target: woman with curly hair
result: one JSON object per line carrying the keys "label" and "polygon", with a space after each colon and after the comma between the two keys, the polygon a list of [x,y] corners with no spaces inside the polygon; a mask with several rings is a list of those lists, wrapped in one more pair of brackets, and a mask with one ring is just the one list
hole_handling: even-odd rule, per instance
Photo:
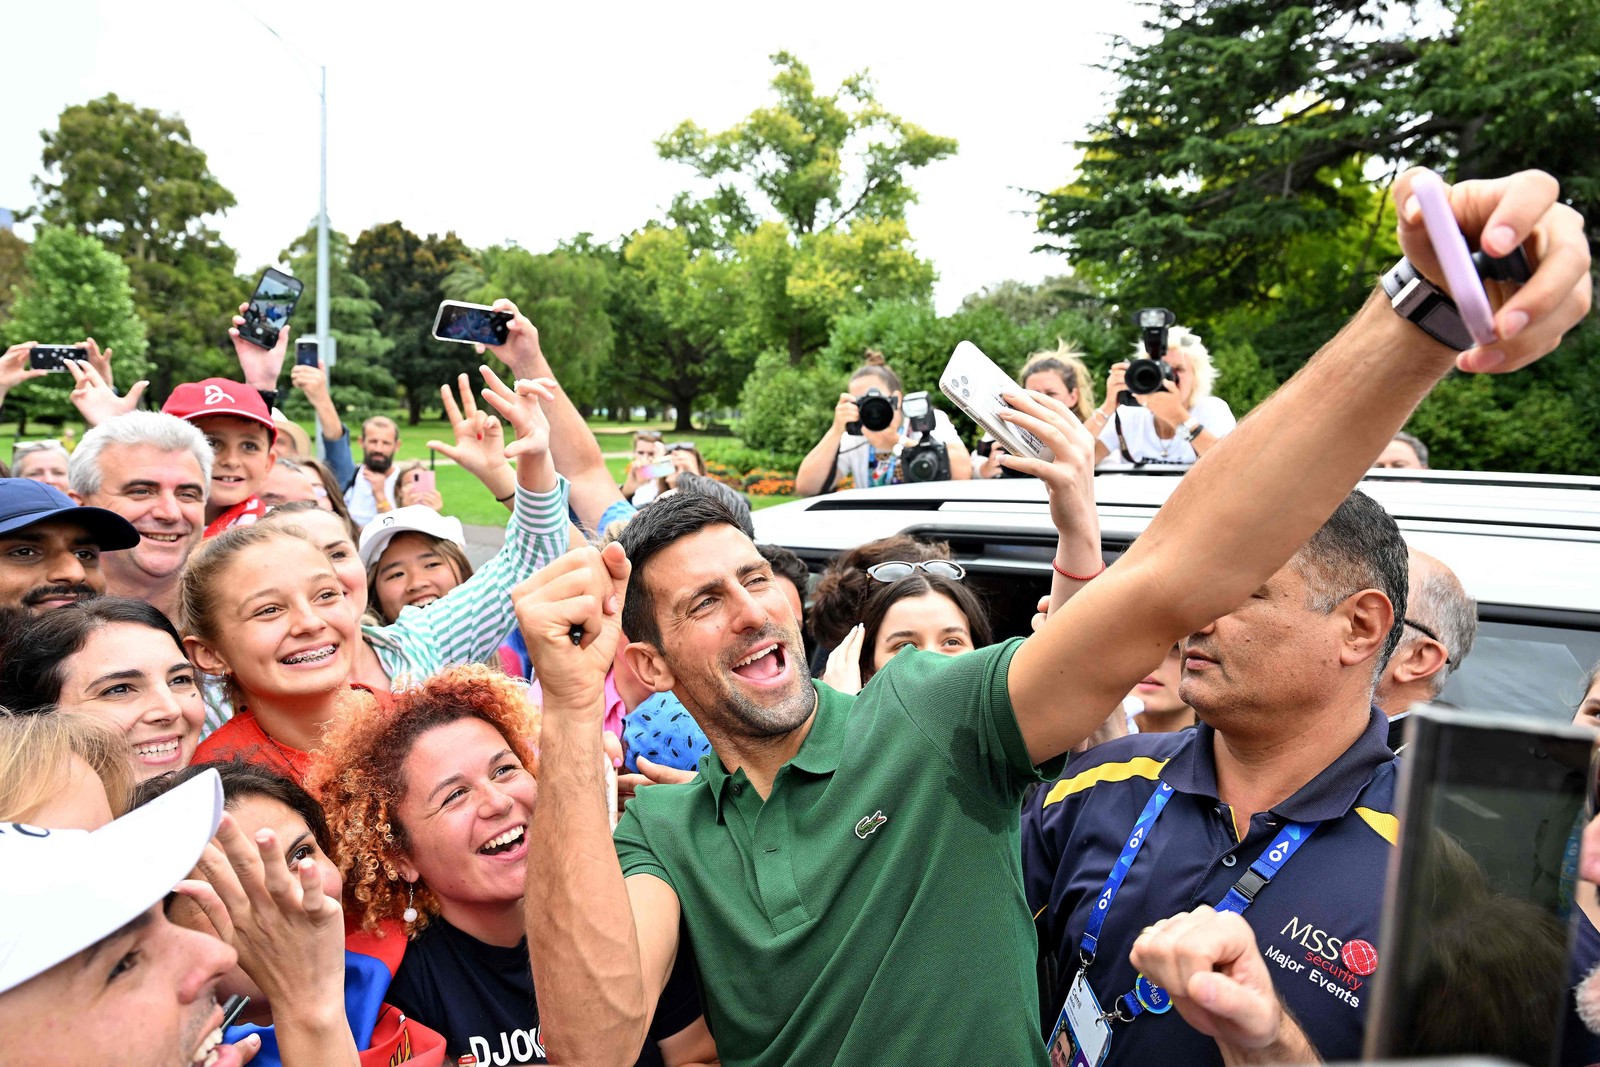
{"label": "woman with curly hair", "polygon": [[[381,935],[399,926],[410,940],[389,992],[390,1003],[445,1036],[449,1059],[475,1054],[479,1063],[546,1063],[524,926],[524,878],[528,855],[526,831],[536,797],[538,716],[520,683],[482,665],[448,669],[401,693],[384,709],[350,709],[329,726],[312,764],[308,783],[324,802],[353,917],[368,931]],[[639,1063],[676,1065],[716,1059],[690,970],[683,967],[664,992]]]}

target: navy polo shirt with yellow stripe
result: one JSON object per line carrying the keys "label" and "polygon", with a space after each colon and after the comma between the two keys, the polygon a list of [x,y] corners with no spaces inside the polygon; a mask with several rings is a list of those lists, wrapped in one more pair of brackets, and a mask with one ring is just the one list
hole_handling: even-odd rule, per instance
{"label": "navy polo shirt with yellow stripe", "polygon": [[[1387,746],[1387,718],[1374,708],[1366,732],[1323,772],[1270,812],[1254,814],[1239,841],[1232,811],[1218,799],[1213,747],[1216,733],[1206,725],[1174,734],[1136,735],[1099,746],[1072,760],[1063,779],[1038,791],[1023,814],[1023,859],[1027,893],[1039,935],[1047,1025],[1052,1027],[1075,973],[1087,917],[1144,806],[1162,779],[1175,790],[1110,906],[1088,981],[1106,1010],[1133,987],[1136,974],[1127,957],[1142,928],[1161,919],[1219,901],[1269,845],[1286,821],[1321,824],[1245,912],[1281,997],[1326,1061],[1359,1059],[1375,972],[1384,881],[1397,827],[1394,807],[1399,761]],[[1222,1064],[1214,1040],[1190,1028],[1175,1010],[1114,1024],[1107,1064]]]}
{"label": "navy polo shirt with yellow stripe", "polygon": [[695,782],[644,789],[627,808],[614,837],[624,875],[651,873],[674,887],[699,968],[706,1014],[723,1064],[1045,1064],[1037,1029],[1036,940],[1023,894],[1019,833],[1020,806],[1027,785],[1060,772],[1059,761],[1042,776],[1032,767],[1008,697],[1006,677],[1018,640],[954,657],[903,651],[853,699],[819,683],[815,719],[797,754],[778,773],[765,803],[740,769],[729,775],[715,753],[703,757]]}

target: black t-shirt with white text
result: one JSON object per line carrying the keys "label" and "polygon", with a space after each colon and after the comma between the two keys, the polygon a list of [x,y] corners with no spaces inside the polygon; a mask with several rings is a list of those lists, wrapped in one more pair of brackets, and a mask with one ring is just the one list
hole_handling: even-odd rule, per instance
{"label": "black t-shirt with white text", "polygon": [[[417,939],[408,945],[386,999],[410,1017],[442,1034],[450,1064],[471,1053],[479,1065],[544,1064],[546,1060],[526,941],[511,949],[485,944],[435,916]],[[636,1067],[658,1067],[663,1063],[656,1043],[683,1030],[703,1014],[693,963],[685,945],[658,1003],[652,1027]]]}

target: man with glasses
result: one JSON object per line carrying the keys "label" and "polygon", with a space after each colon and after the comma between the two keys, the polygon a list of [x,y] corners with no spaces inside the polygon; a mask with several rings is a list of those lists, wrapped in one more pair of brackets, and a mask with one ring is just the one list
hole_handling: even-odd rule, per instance
{"label": "man with glasses", "polygon": [[1374,701],[1386,714],[1390,721],[1389,744],[1397,752],[1403,743],[1404,721],[1412,705],[1436,700],[1450,676],[1470,652],[1477,630],[1477,608],[1453,571],[1439,559],[1412,548],[1409,553],[1409,592],[1402,636],[1379,681]]}
{"label": "man with glasses", "polygon": [[132,550],[104,557],[106,588],[111,595],[144,600],[181,625],[177,598],[183,567],[205,530],[205,507],[213,459],[212,449],[197,426],[171,415],[137,410],[104,421],[86,433],[69,462],[69,478],[76,500],[117,513],[138,533]]}

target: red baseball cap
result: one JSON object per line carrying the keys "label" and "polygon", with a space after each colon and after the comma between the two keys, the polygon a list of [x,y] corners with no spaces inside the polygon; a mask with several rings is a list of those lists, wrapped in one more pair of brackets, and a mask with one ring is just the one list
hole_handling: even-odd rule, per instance
{"label": "red baseball cap", "polygon": [[258,422],[269,432],[269,443],[275,441],[278,431],[264,402],[256,390],[246,385],[221,378],[210,378],[197,383],[185,383],[176,387],[162,407],[163,412],[191,422],[211,416],[231,416]]}

